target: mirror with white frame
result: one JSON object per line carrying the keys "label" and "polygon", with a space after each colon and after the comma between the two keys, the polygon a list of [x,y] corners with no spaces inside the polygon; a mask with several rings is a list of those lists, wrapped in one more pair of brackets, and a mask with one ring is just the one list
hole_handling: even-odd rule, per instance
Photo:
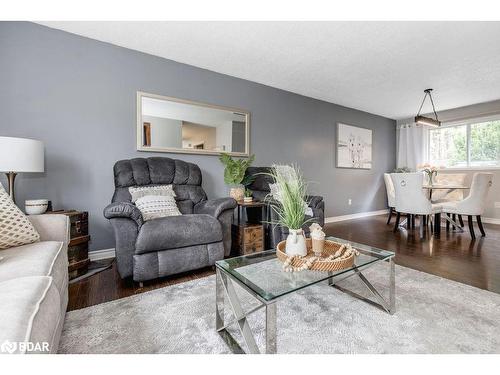
{"label": "mirror with white frame", "polygon": [[246,156],[250,155],[249,144],[250,114],[243,110],[200,103],[142,92],[137,92],[137,150],[142,151],[205,154],[216,155],[222,153],[227,153],[234,156]]}

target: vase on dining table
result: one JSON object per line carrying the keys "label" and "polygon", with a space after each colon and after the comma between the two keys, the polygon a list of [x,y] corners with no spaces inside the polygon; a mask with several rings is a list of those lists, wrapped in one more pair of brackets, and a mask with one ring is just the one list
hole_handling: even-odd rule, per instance
{"label": "vase on dining table", "polygon": [[428,182],[430,186],[434,185],[434,176],[437,176],[437,170],[427,170],[425,171],[426,173],[428,178]]}
{"label": "vase on dining table", "polygon": [[434,183],[434,177],[437,176],[438,172],[438,167],[426,163],[424,164],[417,165],[417,169],[421,170],[423,172],[427,175],[428,183],[431,187]]}

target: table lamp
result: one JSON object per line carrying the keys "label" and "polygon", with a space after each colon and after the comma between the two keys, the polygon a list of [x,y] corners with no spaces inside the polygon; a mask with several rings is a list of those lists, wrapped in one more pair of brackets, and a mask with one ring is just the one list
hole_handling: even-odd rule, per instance
{"label": "table lamp", "polygon": [[41,141],[23,138],[7,137],[0,137],[0,172],[5,172],[8,179],[8,190],[11,198],[15,203],[14,182],[17,173],[22,172],[28,173],[37,172],[44,172],[44,145]]}

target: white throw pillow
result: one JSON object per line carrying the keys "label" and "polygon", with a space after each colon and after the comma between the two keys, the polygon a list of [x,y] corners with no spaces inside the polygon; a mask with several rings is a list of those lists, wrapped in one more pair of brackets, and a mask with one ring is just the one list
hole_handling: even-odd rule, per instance
{"label": "white throw pillow", "polygon": [[0,185],[0,249],[4,249],[32,243],[39,241],[40,237],[39,234],[23,212],[16,206],[1,184]]}
{"label": "white throw pillow", "polygon": [[157,186],[147,186],[133,187],[129,187],[129,191],[131,195],[131,199],[134,204],[139,198],[147,196],[170,196],[174,197],[176,196],[172,185],[159,185]]}
{"label": "white throw pillow", "polygon": [[145,221],[158,218],[172,216],[177,216],[182,215],[178,208],[174,197],[165,195],[148,195],[138,198],[135,202],[136,207],[140,210],[143,217]]}

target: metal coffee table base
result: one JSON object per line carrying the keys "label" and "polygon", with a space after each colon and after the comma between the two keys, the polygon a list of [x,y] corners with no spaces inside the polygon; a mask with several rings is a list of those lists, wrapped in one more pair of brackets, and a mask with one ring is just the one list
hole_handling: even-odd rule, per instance
{"label": "metal coffee table base", "polygon": [[[249,324],[246,317],[262,308],[265,308],[266,319],[265,330],[266,343],[265,344],[265,354],[275,354],[277,350],[277,300],[267,301],[262,298],[243,284],[233,277],[217,267],[216,270],[216,329],[224,340],[233,353],[244,353],[259,354],[260,352]],[[340,278],[333,276],[327,281],[330,285],[352,296],[360,299],[378,307],[386,311],[392,315],[395,311],[395,267],[393,258],[388,259],[390,271],[389,280],[389,300],[386,300],[366,278],[358,268],[355,269],[346,276],[342,274]],[[336,285],[336,283],[346,279],[356,274],[376,299],[377,303],[351,291]],[[247,312],[243,311],[240,301],[235,291],[233,283],[238,284],[252,296],[261,303]],[[236,324],[244,340],[247,350],[246,352],[227,330],[227,327],[233,324]],[[226,323],[224,313],[226,296],[234,318]]]}
{"label": "metal coffee table base", "polygon": [[[392,315],[395,311],[395,264],[393,258],[388,259],[390,271],[389,272],[389,300],[382,296],[377,289],[373,286],[359,269],[360,268],[355,268],[352,273],[340,279],[334,280],[334,277],[328,280],[329,284],[339,290],[352,296],[375,306],[387,312]],[[337,283],[354,275],[357,275],[375,298],[377,302],[371,300],[336,284]]]}
{"label": "metal coffee table base", "polygon": [[[261,353],[257,345],[249,324],[246,317],[262,308],[265,308],[266,314],[266,353],[271,354],[276,353],[277,349],[276,332],[277,328],[276,301],[266,301],[245,286],[237,280],[229,276],[218,268],[216,270],[216,329],[227,344],[233,353],[246,353],[226,329],[229,325],[236,324],[242,336],[247,348],[247,353],[257,354]],[[233,282],[237,283],[251,295],[261,303],[249,311],[244,312],[239,299],[234,288]],[[227,297],[234,319],[228,322],[224,321],[225,297]]]}

